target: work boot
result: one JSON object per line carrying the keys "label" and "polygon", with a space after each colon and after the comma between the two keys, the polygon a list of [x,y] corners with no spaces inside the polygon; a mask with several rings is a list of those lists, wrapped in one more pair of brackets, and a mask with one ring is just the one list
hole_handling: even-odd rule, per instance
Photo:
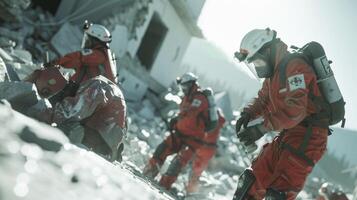
{"label": "work boot", "polygon": [[156,160],[152,158],[148,161],[150,162],[144,167],[143,171],[143,175],[144,175],[152,179],[154,179],[157,175],[159,171],[159,166]]}
{"label": "work boot", "polygon": [[178,177],[174,176],[163,175],[160,180],[159,185],[160,185],[165,188],[165,189],[170,190],[171,187],[174,182],[175,182],[177,178]]}
{"label": "work boot", "polygon": [[191,178],[191,180],[189,180],[187,187],[186,185],[186,190],[187,194],[194,193],[198,191],[198,178]]}

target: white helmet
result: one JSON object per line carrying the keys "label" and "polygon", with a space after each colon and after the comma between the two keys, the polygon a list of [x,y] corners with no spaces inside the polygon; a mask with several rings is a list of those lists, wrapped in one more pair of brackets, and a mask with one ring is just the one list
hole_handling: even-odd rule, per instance
{"label": "white helmet", "polygon": [[82,42],[82,48],[86,47],[85,46],[85,44],[89,39],[88,35],[89,36],[93,37],[101,41],[106,43],[110,43],[112,39],[112,37],[108,29],[107,29],[103,26],[98,24],[94,24],[90,23],[86,20],[84,23],[83,30],[84,30],[84,34]]}
{"label": "white helmet", "polygon": [[197,84],[196,82],[198,78],[196,75],[190,72],[188,72],[182,75],[182,76],[177,78],[176,80],[177,84],[179,84],[182,91],[185,95],[189,95],[189,93],[191,93],[193,87]]}
{"label": "white helmet", "polygon": [[193,81],[197,81],[198,77],[194,74],[192,72],[188,72],[182,75],[182,76],[177,78],[176,80],[178,84],[183,84]]}
{"label": "white helmet", "polygon": [[264,45],[272,41],[276,36],[276,32],[268,28],[266,29],[255,29],[247,33],[244,37],[241,42],[240,49],[240,51],[235,53],[235,57],[240,61],[249,61],[249,59],[253,57]]}

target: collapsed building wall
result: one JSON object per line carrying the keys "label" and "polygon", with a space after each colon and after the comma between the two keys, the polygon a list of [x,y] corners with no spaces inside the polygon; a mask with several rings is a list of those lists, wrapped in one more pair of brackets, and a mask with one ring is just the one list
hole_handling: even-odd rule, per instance
{"label": "collapsed building wall", "polygon": [[[80,24],[86,19],[102,24],[108,28],[113,34],[112,50],[116,53],[119,66],[128,68],[137,67],[145,69],[139,70],[142,74],[133,74],[140,78],[145,76],[146,83],[150,89],[156,93],[163,92],[157,87],[150,84],[154,82],[167,88],[177,76],[185,72],[184,70],[180,68],[182,58],[193,35],[203,37],[196,25],[196,19],[192,18],[186,14],[184,18],[182,13],[186,13],[191,11],[179,9],[187,9],[187,7],[181,8],[170,1],[148,0],[126,1],[127,0],[102,2],[94,1],[78,1],[62,0],[56,14],[56,19],[60,21],[64,19],[70,20],[74,24]],[[120,61],[123,57],[127,57],[125,63]],[[196,29],[191,27],[196,26]]]}

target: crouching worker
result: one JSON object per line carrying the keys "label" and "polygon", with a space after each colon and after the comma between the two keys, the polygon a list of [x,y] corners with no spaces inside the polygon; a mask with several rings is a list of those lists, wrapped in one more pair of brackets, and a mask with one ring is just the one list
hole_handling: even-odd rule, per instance
{"label": "crouching worker", "polygon": [[215,155],[217,138],[219,137],[220,130],[225,122],[223,115],[218,112],[215,106],[212,90],[208,89],[204,90],[200,88],[197,82],[197,77],[191,73],[187,73],[177,79],[177,83],[181,86],[184,96],[180,106],[180,111],[177,117],[173,118],[170,122],[170,134],[156,149],[153,155],[143,170],[143,174],[151,178],[155,178],[158,174],[161,167],[169,155],[176,154],[167,171],[161,177],[159,184],[169,190],[183,168],[192,160],[192,171],[189,182],[186,188],[188,194],[196,191],[199,177],[206,168],[210,159]]}
{"label": "crouching worker", "polygon": [[[112,161],[117,160],[121,161],[121,155],[123,148],[122,140],[126,132],[126,106],[123,94],[117,85],[108,79],[102,76],[97,76],[82,82],[79,87],[74,96],[68,96],[56,104],[51,108],[37,111],[38,113],[35,117],[39,120],[50,124],[55,123],[68,136],[73,143],[81,143],[90,149]],[[67,83],[67,81],[57,67],[49,67],[43,69],[34,71],[26,80],[35,84],[39,93],[42,98],[48,98],[63,90]]]}
{"label": "crouching worker", "polygon": [[105,77],[115,83],[117,74],[115,56],[111,51],[109,45],[112,39],[110,32],[102,25],[89,23],[86,20],[83,26],[84,35],[83,36],[81,50],[67,54],[64,56],[43,64],[45,68],[49,67],[58,66],[60,67],[74,69],[75,73],[71,77],[65,89],[48,99],[53,106],[67,96],[74,96],[76,90],[82,82],[100,75]]}

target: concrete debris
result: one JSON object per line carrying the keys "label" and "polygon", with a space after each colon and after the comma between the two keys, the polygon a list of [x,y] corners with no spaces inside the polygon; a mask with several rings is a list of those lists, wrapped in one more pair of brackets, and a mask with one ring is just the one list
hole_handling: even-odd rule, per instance
{"label": "concrete debris", "polygon": [[102,24],[110,30],[113,31],[115,28],[117,24],[127,27],[127,40],[135,39],[136,40],[137,39],[136,30],[137,28],[142,26],[145,22],[146,19],[149,12],[149,8],[148,10],[149,4],[153,1],[151,0],[141,0],[139,1],[132,1],[126,5],[123,5],[119,7],[115,10],[113,11],[113,15],[101,21],[101,25]]}
{"label": "concrete debris", "polygon": [[21,80],[22,80],[33,72],[34,70],[42,68],[41,67],[41,65],[35,64],[30,64],[12,63],[8,63],[9,67],[11,66],[16,73],[20,79]]}
{"label": "concrete debris", "polygon": [[26,115],[35,119],[41,119],[40,115],[46,110],[52,107],[48,99],[39,99],[35,105],[29,106],[25,113],[25,115]]}
{"label": "concrete debris", "polygon": [[149,120],[154,118],[154,109],[155,109],[149,100],[145,99],[142,103],[144,105],[141,110],[140,110],[138,114],[142,117],[147,118],[145,119]]}
{"label": "concrete debris", "polygon": [[83,149],[78,148],[68,143],[68,139],[58,130],[37,122],[14,111],[3,102],[0,105],[0,118],[1,130],[0,139],[1,143],[0,148],[0,171],[5,173],[0,173],[0,199],[9,199],[13,200],[28,199],[46,199],[50,200],[69,199],[76,199],[80,200],[91,199],[100,199],[113,200],[118,199],[139,200],[148,200],[152,199],[165,200],[174,200],[157,189],[152,187],[139,176],[121,165],[114,165],[93,153]]}
{"label": "concrete debris", "polygon": [[0,47],[3,48],[12,48],[16,46],[16,43],[12,40],[4,37],[0,37]]}
{"label": "concrete debris", "polygon": [[25,82],[0,82],[0,99],[4,99],[8,100],[13,108],[18,111],[22,113],[26,113],[27,109],[32,106],[36,104],[38,102],[39,98],[37,91],[37,90],[34,84]]}
{"label": "concrete debris", "polygon": [[19,81],[21,80],[18,75],[14,68],[13,69],[13,65],[8,63],[6,66],[6,72],[8,77],[7,77],[8,79],[6,80],[11,81]]}
{"label": "concrete debris", "polygon": [[1,56],[0,57],[0,82],[3,82],[8,79],[6,65]]}
{"label": "concrete debris", "polygon": [[14,31],[7,28],[1,27],[0,28],[0,36],[1,36],[17,41],[22,41],[24,36],[22,32]]}
{"label": "concrete debris", "polygon": [[31,1],[29,0],[3,0],[1,1],[0,2],[0,18],[4,20],[14,22],[22,20],[21,15],[22,12],[30,5]]}
{"label": "concrete debris", "polygon": [[15,60],[8,54],[10,53],[8,53],[1,48],[0,49],[0,57],[6,62],[11,62]]}
{"label": "concrete debris", "polygon": [[81,46],[81,42],[83,35],[81,31],[78,26],[71,25],[70,23],[66,23],[61,26],[61,27],[56,34],[52,37],[51,42],[52,47],[62,56],[71,52],[77,51],[79,50]]}
{"label": "concrete debris", "polygon": [[67,123],[60,126],[58,128],[64,132],[68,137],[71,143],[78,145],[80,145],[83,139],[84,135],[84,127],[78,122],[74,122],[72,123]]}
{"label": "concrete debris", "polygon": [[[114,166],[86,150],[76,148],[68,143],[79,144],[83,137],[83,127],[76,124],[68,124],[64,127],[54,128],[37,122],[17,112],[36,118],[39,112],[51,107],[47,99],[39,99],[35,86],[30,83],[18,82],[37,69],[41,68],[40,63],[46,62],[45,53],[49,55],[50,60],[76,50],[80,48],[81,39],[83,35],[79,27],[66,23],[61,25],[56,23],[52,15],[38,8],[21,12],[28,7],[29,0],[1,0],[0,5],[0,18],[5,21],[0,28],[0,99],[7,99],[0,102],[0,162],[5,164],[0,166],[0,171],[10,172],[9,175],[0,172],[0,180],[11,180],[7,185],[0,181],[0,199],[18,199],[25,196],[29,199],[40,199],[36,195],[43,194],[55,200],[57,195],[62,195],[63,199],[77,199],[72,195],[85,199],[122,199],[122,195],[128,195],[126,199],[139,199],[132,193],[134,186],[136,191],[145,191],[140,199],[164,199],[159,190],[146,193],[145,184],[136,180],[128,175],[123,166],[132,166],[139,174],[156,148],[169,134],[166,123],[178,110],[180,99],[177,89],[167,90],[150,78],[147,72],[143,72],[137,61],[124,53],[130,39],[136,39],[136,29],[144,24],[150,0],[144,0],[132,2],[118,10],[116,14],[100,23],[123,38],[113,38],[112,45],[121,46],[116,53],[123,59],[118,63],[127,66],[120,66],[119,78],[128,106],[128,131],[124,142],[123,165]],[[230,114],[231,109],[228,96],[225,92],[216,94],[217,105],[222,108],[228,120],[221,133],[215,158],[211,160],[209,167],[200,178],[200,186],[198,194],[192,194],[186,199],[226,199],[233,196],[239,174],[248,166],[258,150],[251,155],[246,154],[244,148],[235,136],[235,127],[229,122],[235,117]],[[185,191],[185,184],[191,171],[186,167],[174,185],[174,191]],[[24,169],[28,172],[27,176],[32,173],[36,185],[29,186],[29,183],[18,183],[16,178]],[[33,166],[37,165],[46,162],[42,167],[49,173],[48,177],[41,176],[40,172],[36,173]],[[258,141],[259,145],[270,141],[273,137],[267,136]],[[47,193],[41,193],[43,189],[41,183],[52,181],[46,188]],[[66,193],[59,193],[58,188],[73,191],[73,195]],[[74,183],[82,189],[77,189],[63,183]],[[27,188],[26,193],[17,190],[19,186]],[[10,155],[10,161],[1,155]],[[32,164],[26,164],[30,160],[26,158],[32,158]],[[163,168],[168,167],[167,161]],[[35,191],[29,193],[29,188]],[[94,190],[102,187],[104,190]],[[45,152],[51,153],[49,157]]]}
{"label": "concrete debris", "polygon": [[1,130],[2,134],[15,134],[19,136],[23,141],[36,144],[44,150],[49,151],[58,151],[65,144],[69,142],[66,136],[60,131],[47,125],[40,124],[34,120],[27,117],[13,110],[6,101],[2,100],[2,103],[0,103],[0,118]]}
{"label": "concrete debris", "polygon": [[32,65],[33,64],[32,61],[32,56],[30,52],[22,49],[14,49],[11,53],[11,57],[12,55],[15,59],[16,57],[16,61],[21,63],[26,64]]}
{"label": "concrete debris", "polygon": [[119,78],[119,82],[121,83],[121,87],[125,96],[127,101],[140,101],[143,97],[148,89],[148,85],[143,81],[124,68],[122,70],[120,67]]}
{"label": "concrete debris", "polygon": [[28,143],[32,143],[36,144],[42,148],[44,150],[49,151],[53,151],[57,152],[62,148],[62,144],[61,143],[57,141],[44,138],[38,136],[36,131],[32,130],[27,126],[25,126],[19,134],[19,137],[24,141]]}
{"label": "concrete debris", "polygon": [[219,93],[215,93],[215,100],[216,104],[222,111],[224,115],[227,120],[232,120],[234,118],[232,112],[232,108],[229,96],[227,92],[217,92]]}
{"label": "concrete debris", "polygon": [[123,57],[126,51],[128,44],[128,31],[126,26],[118,25],[116,25],[112,33],[113,39],[112,37],[112,41],[110,44],[111,49],[114,51],[115,55],[119,57],[119,58]]}

